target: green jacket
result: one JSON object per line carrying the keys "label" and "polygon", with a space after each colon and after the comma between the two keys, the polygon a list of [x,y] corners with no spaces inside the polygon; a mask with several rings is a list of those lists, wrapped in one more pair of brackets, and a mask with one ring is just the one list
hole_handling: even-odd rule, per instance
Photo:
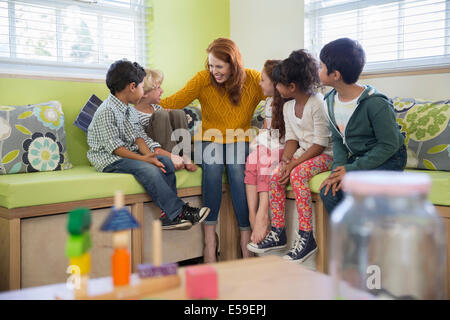
{"label": "green jacket", "polygon": [[[334,110],[335,88],[323,97],[327,104],[326,112],[330,123],[332,135],[333,147],[333,155],[334,159],[332,167],[333,171],[337,166],[344,166],[346,171],[363,170],[370,170],[378,167],[395,154],[404,142],[404,138],[400,131],[396,121],[394,110],[392,105],[386,96],[380,93],[373,87],[367,86],[357,102],[357,106],[354,112],[350,118],[344,133],[340,132],[336,124]],[[350,156],[355,156],[356,160],[352,163],[348,161]]]}

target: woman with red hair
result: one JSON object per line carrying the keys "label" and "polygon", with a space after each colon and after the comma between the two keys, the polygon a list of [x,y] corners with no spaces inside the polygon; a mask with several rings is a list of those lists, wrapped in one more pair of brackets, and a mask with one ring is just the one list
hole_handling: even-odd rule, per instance
{"label": "woman with red hair", "polygon": [[255,109],[261,100],[265,98],[259,83],[262,77],[258,71],[244,68],[240,51],[237,46],[232,40],[224,38],[218,38],[211,43],[206,50],[208,55],[206,63],[206,69],[197,73],[181,90],[169,97],[162,100],[160,104],[165,108],[172,109],[183,108],[197,98],[200,102],[202,113],[202,123],[201,128],[194,136],[195,163],[201,164],[203,172],[202,181],[202,188],[203,204],[212,210],[203,223],[205,240],[204,257],[204,263],[215,262],[217,249],[216,228],[222,195],[222,176],[225,167],[230,187],[232,202],[240,231],[240,244],[244,258],[251,256],[246,246],[250,240],[251,232],[244,180],[245,162],[249,152],[249,147],[251,120]]}

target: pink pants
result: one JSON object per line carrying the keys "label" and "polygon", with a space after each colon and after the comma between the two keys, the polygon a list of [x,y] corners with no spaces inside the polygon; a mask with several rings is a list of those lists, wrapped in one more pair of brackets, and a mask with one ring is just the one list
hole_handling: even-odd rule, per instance
{"label": "pink pants", "polygon": [[[303,162],[294,168],[290,174],[290,182],[296,197],[296,204],[299,222],[299,229],[303,231],[312,231],[312,225],[311,220],[312,218],[312,207],[311,192],[309,186],[309,182],[312,177],[322,172],[330,170],[332,165],[333,160],[331,156],[324,154],[318,156]],[[279,228],[284,228],[285,224],[285,187],[279,183],[280,175],[275,173],[270,180],[270,189],[269,198],[272,215],[272,226]]]}
{"label": "pink pants", "polygon": [[258,145],[256,149],[250,153],[247,159],[246,163],[244,183],[257,186],[257,192],[268,192],[270,179],[273,171],[277,166],[281,158],[284,149],[277,149],[271,150],[263,145]]}

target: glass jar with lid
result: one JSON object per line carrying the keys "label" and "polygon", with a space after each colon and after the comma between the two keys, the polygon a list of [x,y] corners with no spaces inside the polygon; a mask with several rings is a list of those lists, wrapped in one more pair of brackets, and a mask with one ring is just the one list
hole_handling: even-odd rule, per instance
{"label": "glass jar with lid", "polygon": [[334,281],[335,297],[344,299],[342,285],[348,285],[371,293],[379,297],[398,299],[446,299],[446,232],[444,224],[427,198],[431,183],[428,175],[419,173],[384,171],[360,171],[347,173],[343,181],[344,199],[331,214],[330,231],[329,271]]}

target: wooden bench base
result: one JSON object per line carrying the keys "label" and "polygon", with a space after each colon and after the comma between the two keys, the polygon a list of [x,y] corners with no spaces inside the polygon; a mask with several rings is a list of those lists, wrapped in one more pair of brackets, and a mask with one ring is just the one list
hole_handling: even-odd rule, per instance
{"label": "wooden bench base", "polygon": [[[24,256],[23,253],[27,254],[32,251],[23,247],[31,242],[23,235],[24,229],[32,233],[30,222],[38,221],[42,224],[43,220],[48,221],[49,219],[58,220],[58,241],[61,242],[65,234],[64,217],[60,214],[65,214],[72,209],[81,206],[90,208],[96,212],[101,211],[103,217],[113,205],[114,197],[104,198],[28,207],[9,209],[0,207],[0,291],[20,289],[23,283],[22,270],[24,261],[35,263],[33,257]],[[131,244],[130,251],[131,253],[133,272],[138,264],[143,263],[144,251],[144,228],[130,230]],[[152,201],[148,194],[125,195],[125,205],[129,207],[131,212],[141,225],[144,225],[144,204]],[[44,240],[38,245],[49,254],[64,258],[64,243],[53,244]],[[178,189],[179,197],[184,198],[201,196],[201,187]],[[107,238],[102,240],[101,246],[110,246]],[[225,195],[224,207],[228,208]],[[65,275],[65,269],[57,271]],[[97,235],[98,240],[100,232],[93,230]],[[202,245],[202,241],[198,240],[199,245]],[[48,232],[51,237],[51,228]],[[37,244],[31,243],[34,248]],[[39,255],[39,251],[33,254]],[[103,255],[107,258],[107,252]],[[57,247],[55,250],[49,249]]]}

